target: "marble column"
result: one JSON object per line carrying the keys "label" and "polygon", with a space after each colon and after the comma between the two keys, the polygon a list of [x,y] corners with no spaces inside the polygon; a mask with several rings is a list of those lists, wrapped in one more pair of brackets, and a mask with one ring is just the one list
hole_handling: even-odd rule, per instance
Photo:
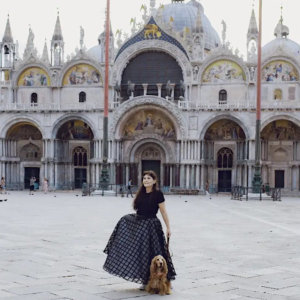
{"label": "marble column", "polygon": [[142,84],[144,92],[144,96],[148,95],[147,94],[147,90],[148,84],[144,83],[145,84]]}
{"label": "marble column", "polygon": [[161,97],[162,87],[163,84],[162,83],[158,83],[156,84],[158,91],[158,97]]}

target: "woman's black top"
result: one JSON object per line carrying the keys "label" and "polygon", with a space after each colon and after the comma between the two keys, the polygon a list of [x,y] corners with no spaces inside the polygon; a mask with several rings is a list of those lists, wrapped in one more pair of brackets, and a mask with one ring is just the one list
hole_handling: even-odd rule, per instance
{"label": "woman's black top", "polygon": [[155,217],[158,211],[159,207],[159,203],[161,203],[165,201],[164,194],[160,191],[154,191],[150,193],[142,193],[139,198],[137,202],[137,214],[140,215],[150,217]]}

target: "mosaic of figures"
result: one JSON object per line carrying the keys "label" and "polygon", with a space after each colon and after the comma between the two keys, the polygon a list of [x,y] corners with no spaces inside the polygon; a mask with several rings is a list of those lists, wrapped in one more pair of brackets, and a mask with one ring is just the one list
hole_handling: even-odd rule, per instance
{"label": "mosaic of figures", "polygon": [[245,134],[243,130],[239,125],[234,122],[230,120],[219,120],[212,125],[210,126],[205,135],[205,139],[208,140],[239,140],[237,139],[244,140],[245,138]]}
{"label": "mosaic of figures", "polygon": [[90,128],[87,124],[80,120],[75,120],[73,121],[69,121],[64,124],[59,130],[57,134],[57,139],[68,140],[78,139],[81,140],[92,140],[93,138],[93,134]]}
{"label": "mosaic of figures", "polygon": [[42,136],[39,130],[35,127],[29,124],[23,123],[22,124],[18,124],[18,125],[13,127],[8,133],[8,138],[16,140],[38,140],[42,139]]}
{"label": "mosaic of figures", "polygon": [[174,127],[170,119],[165,115],[161,112],[156,110],[146,109],[147,110],[142,110],[136,113],[133,117],[129,119],[124,127],[123,134],[123,138],[134,138],[134,137],[144,133],[148,133],[152,134],[154,133],[162,136],[167,139],[174,139],[176,136]]}
{"label": "mosaic of figures", "polygon": [[240,82],[245,80],[245,75],[241,67],[236,63],[232,61],[228,60],[220,60],[215,62],[208,66],[204,72],[202,79],[203,83],[208,83],[231,82]]}
{"label": "mosaic of figures", "polygon": [[98,70],[92,66],[91,65],[83,64],[79,64],[75,66],[74,66],[68,70],[64,77],[63,81],[63,85],[98,85],[102,83],[102,79],[100,74]]}
{"label": "mosaic of figures", "polygon": [[265,140],[300,140],[300,129],[298,126],[291,122],[287,120],[277,120],[267,125],[264,129],[261,134],[261,138]]}
{"label": "mosaic of figures", "polygon": [[20,76],[18,82],[18,86],[33,86],[37,87],[42,86],[49,86],[50,84],[50,79],[48,75],[43,69],[36,67],[31,67],[33,68],[26,69]]}
{"label": "mosaic of figures", "polygon": [[281,61],[280,60],[276,61],[273,61],[269,63],[264,67],[262,71],[262,75],[265,81],[270,82],[292,81],[298,81],[299,77],[298,73],[295,67],[291,64],[285,61]]}

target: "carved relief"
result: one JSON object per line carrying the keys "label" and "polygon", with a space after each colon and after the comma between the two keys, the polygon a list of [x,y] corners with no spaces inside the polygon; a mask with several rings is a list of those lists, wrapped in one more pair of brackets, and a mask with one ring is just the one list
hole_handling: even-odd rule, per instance
{"label": "carved relief", "polygon": [[42,68],[36,67],[31,67],[22,72],[23,73],[19,76],[18,85],[19,86],[49,86],[50,84],[50,80],[49,76],[46,71],[45,72]]}
{"label": "carved relief", "polygon": [[214,62],[206,68],[202,77],[202,81],[205,83],[210,83],[228,82],[241,82],[245,80],[246,78],[245,74],[240,66],[236,63],[232,61],[228,60],[221,60]]}
{"label": "carved relief", "polygon": [[78,64],[69,69],[64,76],[63,83],[63,85],[98,85],[102,83],[102,79],[100,73],[93,66],[85,64]]}
{"label": "carved relief", "polygon": [[212,125],[210,126],[205,135],[205,139],[208,140],[243,140],[246,138],[243,130],[239,125],[234,122],[230,120],[219,120]]}
{"label": "carved relief", "polygon": [[286,120],[277,120],[267,125],[264,129],[261,134],[261,139],[266,140],[300,140],[300,128],[290,121]]}
{"label": "carved relief", "polygon": [[[115,135],[115,132],[117,128],[117,125],[126,114],[134,109],[138,106],[148,106],[150,109],[154,107],[160,107],[170,112],[176,121],[176,126],[179,130],[180,136],[185,136],[188,134],[186,133],[187,127],[186,122],[183,117],[181,110],[176,106],[172,103],[166,100],[157,99],[157,97],[152,97],[148,96],[146,97],[137,97],[132,100],[128,100],[123,103],[114,111],[112,121],[110,128],[110,135],[112,139]],[[180,137],[176,135],[178,140]]]}
{"label": "carved relief", "polygon": [[264,67],[262,71],[262,75],[263,79],[267,82],[273,82],[292,81],[297,81],[299,80],[299,76],[297,71],[295,67],[290,63],[286,61],[278,60],[277,61],[273,61],[269,63]]}
{"label": "carved relief", "polygon": [[136,138],[140,138],[140,135],[146,133],[150,134],[154,133],[161,136],[165,139],[175,139],[176,135],[174,127],[170,119],[166,115],[159,111],[152,109],[142,109],[134,114],[134,116],[129,116],[129,117],[125,125],[123,130],[122,135],[124,139]]}

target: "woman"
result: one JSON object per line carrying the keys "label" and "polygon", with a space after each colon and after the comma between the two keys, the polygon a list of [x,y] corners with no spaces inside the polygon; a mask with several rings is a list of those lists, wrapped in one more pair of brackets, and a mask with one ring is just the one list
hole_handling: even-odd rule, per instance
{"label": "woman", "polygon": [[137,214],[130,214],[126,215],[120,219],[113,232],[104,251],[108,255],[103,267],[107,272],[133,282],[142,283],[142,290],[149,279],[150,272],[149,268],[153,257],[160,254],[165,258],[168,265],[168,273],[167,278],[174,281],[176,273],[170,256],[168,250],[161,223],[156,215],[159,209],[165,223],[167,237],[171,236],[170,226],[162,192],[158,190],[157,175],[152,171],[144,171],[142,184],[137,193],[133,203],[133,207]]}
{"label": "woman", "polygon": [[48,192],[48,179],[46,178],[44,178],[43,185],[43,190],[46,195]]}
{"label": "woman", "polygon": [[1,177],[0,187],[1,193],[2,195],[2,193],[6,194],[6,186],[5,177]]}

